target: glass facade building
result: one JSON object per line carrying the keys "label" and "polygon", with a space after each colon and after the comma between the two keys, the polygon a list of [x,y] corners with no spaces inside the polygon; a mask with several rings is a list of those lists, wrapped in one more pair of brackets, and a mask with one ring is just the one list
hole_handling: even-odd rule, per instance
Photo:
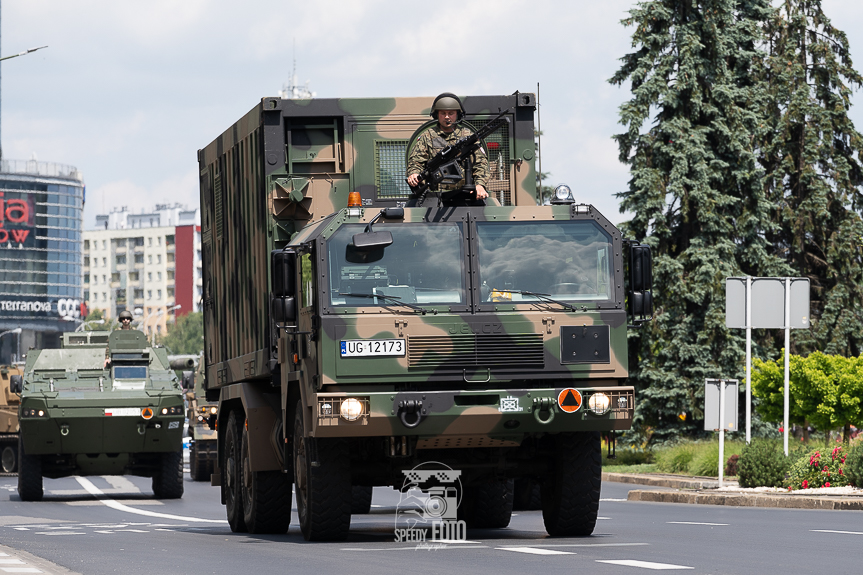
{"label": "glass facade building", "polygon": [[74,167],[44,162],[3,160],[0,164],[0,363],[8,363],[24,354],[29,347],[44,348],[59,347],[60,333],[76,329],[87,312],[83,304],[82,244],[84,191],[83,177]]}

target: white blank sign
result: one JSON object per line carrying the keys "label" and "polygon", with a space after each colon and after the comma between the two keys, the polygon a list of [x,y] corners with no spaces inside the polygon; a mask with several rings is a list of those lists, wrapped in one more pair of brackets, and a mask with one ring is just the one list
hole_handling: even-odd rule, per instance
{"label": "white blank sign", "polygon": [[[751,282],[751,328],[780,329],[785,328],[785,278],[763,277],[752,277]],[[726,328],[746,328],[746,277],[728,277],[726,281]],[[790,278],[790,328],[808,329],[810,325],[810,284],[808,278]]]}

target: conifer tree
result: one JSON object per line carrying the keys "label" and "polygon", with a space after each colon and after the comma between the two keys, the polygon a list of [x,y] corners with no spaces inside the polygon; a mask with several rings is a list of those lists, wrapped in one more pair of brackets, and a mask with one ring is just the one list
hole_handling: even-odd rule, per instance
{"label": "conifer tree", "polygon": [[767,96],[762,83],[753,81],[760,57],[757,48],[761,33],[759,26],[771,11],[768,0],[650,0],[639,3],[622,23],[635,27],[632,38],[635,51],[622,58],[623,65],[610,81],[618,85],[630,80],[632,98],[620,106],[620,122],[627,130],[617,136],[621,161],[630,165],[631,177],[627,191],[620,194],[622,210],[635,214],[623,227],[628,237],[651,244],[654,252],[654,286],[655,316],[630,343],[637,361],[629,365],[639,393],[635,426],[654,429],[659,439],[681,432],[695,433],[700,425],[704,378],[742,376],[743,337],[725,328],[724,278],[736,275],[784,275],[789,269],[773,254],[764,229],[771,227],[771,205],[765,196],[756,147],[765,127],[760,114]]}
{"label": "conifer tree", "polygon": [[791,351],[804,354],[815,350],[848,356],[858,356],[863,349],[863,225],[860,215],[863,204],[860,187],[863,182],[863,168],[860,161],[863,139],[849,118],[851,87],[861,87],[863,77],[853,68],[847,38],[843,32],[834,27],[823,11],[820,0],[785,0],[770,17],[766,28],[767,48],[762,77],[769,91],[765,113],[766,133],[761,160],[766,172],[766,187],[775,211],[773,217],[778,226],[770,236],[778,254],[792,266],[795,274],[810,277],[812,329],[795,331]]}

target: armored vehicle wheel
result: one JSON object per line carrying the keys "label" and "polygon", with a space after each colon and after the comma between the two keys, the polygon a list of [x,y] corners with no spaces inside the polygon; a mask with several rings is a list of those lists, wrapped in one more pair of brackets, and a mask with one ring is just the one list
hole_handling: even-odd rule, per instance
{"label": "armored vehicle wheel", "polygon": [[184,492],[183,475],[183,453],[180,451],[160,454],[159,466],[152,479],[152,488],[157,499],[174,499],[181,498]]}
{"label": "armored vehicle wheel", "polygon": [[282,534],[288,531],[291,518],[291,476],[278,470],[252,472],[249,451],[249,430],[244,428],[242,436],[242,479],[240,488],[244,513],[243,519],[249,533],[261,534],[266,533]]}
{"label": "armored vehicle wheel", "polygon": [[514,491],[514,510],[537,510],[541,509],[540,483],[533,479],[522,478],[515,480]]}
{"label": "armored vehicle wheel", "polygon": [[237,411],[231,411],[226,429],[224,455],[225,461],[223,483],[224,497],[228,522],[233,532],[246,532],[247,530],[244,520],[244,516],[240,491],[241,451],[241,445],[239,440]]}
{"label": "armored vehicle wheel", "polygon": [[16,450],[17,446],[13,444],[8,444],[2,448],[2,456],[0,456],[0,463],[2,463],[2,470],[6,473],[14,473],[17,469],[17,463],[18,455]]}
{"label": "armored vehicle wheel", "polygon": [[[306,540],[342,540],[346,538],[350,525],[352,490],[350,482],[350,456],[347,442],[340,439],[315,439],[315,451],[309,449],[310,440],[303,437],[303,403],[298,402],[295,419],[293,443],[294,467],[297,507],[301,530]],[[317,460],[313,463],[314,454]]]}
{"label": "armored vehicle wheel", "polygon": [[496,480],[489,483],[465,488],[464,497],[461,503],[464,518],[469,528],[505,528],[510,524],[513,508],[513,479],[508,480]]}
{"label": "armored vehicle wheel", "polygon": [[28,455],[24,450],[23,445],[23,441],[19,436],[19,450],[18,491],[19,495],[23,501],[40,501],[43,497],[43,484],[41,458],[39,455]]}
{"label": "armored vehicle wheel", "polygon": [[367,514],[370,512],[372,499],[373,487],[369,486],[352,486],[352,493],[351,514]]}
{"label": "armored vehicle wheel", "polygon": [[560,433],[555,438],[553,466],[541,487],[542,511],[544,523],[548,534],[554,536],[586,536],[591,534],[595,527],[598,513],[601,483],[601,445],[599,432]]}

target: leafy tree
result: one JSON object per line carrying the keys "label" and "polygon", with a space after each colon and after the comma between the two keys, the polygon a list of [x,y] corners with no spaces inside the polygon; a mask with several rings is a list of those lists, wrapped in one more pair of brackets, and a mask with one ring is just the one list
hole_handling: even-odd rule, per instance
{"label": "leafy tree", "polygon": [[163,337],[159,337],[158,341],[169,349],[172,354],[196,354],[200,353],[204,345],[203,332],[203,314],[199,312],[194,312],[178,317],[172,327],[169,323],[167,334]]}
{"label": "leafy tree", "polygon": [[863,350],[863,233],[863,225],[859,213],[863,206],[863,168],[860,161],[863,139],[849,118],[851,87],[861,87],[863,77],[853,68],[847,39],[844,33],[833,26],[822,10],[821,0],[784,0],[765,23],[767,47],[760,76],[769,91],[763,117],[766,129],[760,160],[766,172],[765,184],[771,204],[775,206],[773,218],[777,225],[767,234],[779,254],[793,267],[795,274],[811,278],[811,330],[795,330],[791,351],[801,353],[817,350],[857,357]]}
{"label": "leafy tree", "polygon": [[617,85],[631,81],[632,98],[620,106],[620,122],[627,130],[617,136],[621,161],[630,165],[631,177],[627,191],[620,194],[621,210],[635,214],[623,227],[627,236],[651,245],[654,253],[654,300],[657,304],[654,320],[631,338],[631,375],[640,391],[635,425],[654,428],[659,439],[681,432],[696,433],[703,400],[703,382],[706,377],[742,376],[743,337],[725,328],[724,278],[735,275],[784,275],[788,268],[773,255],[764,231],[772,212],[762,184],[755,143],[765,128],[759,114],[766,96],[763,86],[751,78],[760,58],[756,47],[760,38],[759,25],[771,11],[768,0],[652,0],[639,3],[622,23],[635,27],[632,38],[635,51],[623,57],[621,68],[610,81]]}
{"label": "leafy tree", "polygon": [[[826,431],[842,426],[845,440],[849,439],[851,426],[863,427],[863,356],[851,358],[835,355],[829,355],[816,351],[806,357],[791,354],[789,368],[789,390],[790,394],[789,413],[790,423],[801,425],[810,424],[817,429]],[[762,399],[757,408],[764,419],[775,422],[782,422],[784,418],[784,359],[765,362],[756,359],[753,363],[753,394]]]}

